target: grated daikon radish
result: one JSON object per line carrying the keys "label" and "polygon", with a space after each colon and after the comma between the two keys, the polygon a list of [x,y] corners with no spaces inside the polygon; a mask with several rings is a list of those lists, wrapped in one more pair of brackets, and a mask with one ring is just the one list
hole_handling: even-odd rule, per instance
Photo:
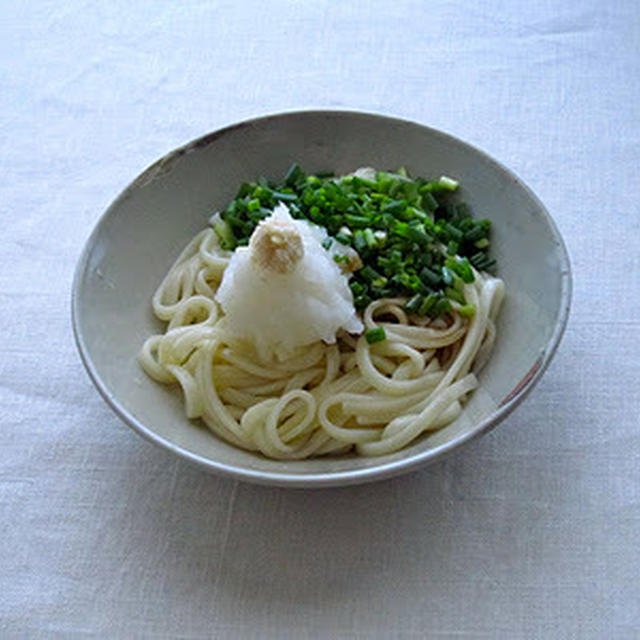
{"label": "grated daikon radish", "polygon": [[250,339],[263,357],[273,354],[284,356],[293,352],[296,348],[321,340],[335,344],[337,332],[341,330],[354,333],[362,333],[363,325],[355,311],[348,279],[322,244],[328,237],[325,230],[304,220],[294,220],[285,205],[281,203],[275,208],[273,213],[255,228],[248,246],[236,249],[229,262],[216,296],[225,314],[227,330],[239,337]]}

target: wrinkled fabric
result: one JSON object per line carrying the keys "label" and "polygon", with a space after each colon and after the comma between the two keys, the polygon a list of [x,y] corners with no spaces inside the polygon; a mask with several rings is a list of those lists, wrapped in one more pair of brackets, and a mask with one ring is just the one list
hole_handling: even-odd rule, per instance
{"label": "wrinkled fabric", "polygon": [[[636,637],[640,632],[637,580],[640,573],[640,320],[640,177],[640,11],[635,1],[599,2],[337,2],[5,2],[0,9],[0,208],[0,289],[2,329],[0,336],[0,634],[3,638],[98,637],[265,638]],[[260,488],[206,475],[139,438],[114,416],[90,384],[73,344],[69,307],[73,271],[83,245],[104,209],[145,166],[186,140],[254,115],[310,106],[357,108],[400,116],[445,130],[487,151],[522,177],[548,206],[568,244],[575,275],[573,308],[567,332],[551,367],[526,402],[494,431],[443,462],[405,477],[355,488],[311,492]]]}

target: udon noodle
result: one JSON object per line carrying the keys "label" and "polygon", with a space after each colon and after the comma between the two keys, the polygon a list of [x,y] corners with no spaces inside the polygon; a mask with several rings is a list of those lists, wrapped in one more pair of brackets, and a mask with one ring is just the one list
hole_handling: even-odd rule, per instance
{"label": "udon noodle", "polygon": [[261,354],[252,342],[233,334],[215,296],[232,253],[221,249],[216,233],[209,227],[198,234],[182,252],[151,299],[155,316],[168,323],[165,333],[147,338],[138,359],[148,375],[160,383],[178,383],[183,390],[186,414],[191,419],[200,418],[214,434],[234,445],[276,459],[297,459],[353,451],[364,456],[388,454],[401,449],[426,432],[442,428],[460,415],[464,401],[478,384],[476,376],[490,354],[496,334],[495,322],[504,292],[502,280],[474,270],[475,281],[464,286],[464,298],[477,309],[471,319],[458,313],[455,303],[450,312],[435,320],[408,315],[400,298],[377,299],[368,306],[361,317],[366,329],[383,326],[387,339],[370,345],[363,335],[339,332],[333,345],[319,340],[285,355]]}

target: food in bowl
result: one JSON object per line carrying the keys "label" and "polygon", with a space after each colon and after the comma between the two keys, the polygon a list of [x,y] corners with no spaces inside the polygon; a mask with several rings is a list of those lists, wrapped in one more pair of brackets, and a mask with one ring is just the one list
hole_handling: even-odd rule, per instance
{"label": "food in bowl", "polygon": [[404,168],[392,173],[365,167],[345,176],[307,175],[295,163],[279,184],[263,179],[242,185],[236,197],[184,249],[151,299],[155,316],[168,323],[165,333],[147,338],[138,357],[146,373],[158,382],[181,385],[187,417],[202,420],[216,435],[237,446],[276,459],[296,459],[353,452],[370,457],[399,451],[424,433],[442,428],[457,418],[468,395],[478,386],[476,375],[488,359],[496,337],[496,320],[504,294],[504,283],[492,273],[496,263],[489,257],[491,222],[474,218],[466,204],[456,200],[457,181],[446,176],[433,180],[410,176]]}

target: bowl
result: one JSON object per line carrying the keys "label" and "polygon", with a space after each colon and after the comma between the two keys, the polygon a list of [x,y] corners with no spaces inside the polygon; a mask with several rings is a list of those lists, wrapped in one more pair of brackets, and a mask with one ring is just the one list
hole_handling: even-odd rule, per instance
{"label": "bowl", "polygon": [[[191,141],[155,162],[133,181],[104,213],[86,244],[76,270],[72,298],[73,327],[79,352],[92,381],[112,409],[140,435],[206,470],[249,482],[292,487],[320,487],[352,484],[390,477],[439,460],[502,421],[534,387],[553,357],[567,322],[571,293],[570,265],[566,248],[554,222],[539,199],[513,173],[481,151],[449,135],[413,122],[362,112],[312,110],[271,115],[242,122]],[[330,169],[340,174],[365,165],[385,169],[406,166],[413,175],[433,176],[450,175],[461,181],[461,196],[476,214],[493,221],[493,249],[507,293],[498,324],[498,337],[493,355],[479,376],[480,384],[457,421],[389,456],[365,458],[353,455],[297,461],[278,461],[238,449],[216,437],[199,423],[186,419],[180,391],[151,381],[141,370],[135,357],[146,337],[164,328],[151,312],[150,297],[185,244],[207,224],[208,217],[232,198],[241,182],[263,176],[280,179],[293,160],[310,172]]]}

